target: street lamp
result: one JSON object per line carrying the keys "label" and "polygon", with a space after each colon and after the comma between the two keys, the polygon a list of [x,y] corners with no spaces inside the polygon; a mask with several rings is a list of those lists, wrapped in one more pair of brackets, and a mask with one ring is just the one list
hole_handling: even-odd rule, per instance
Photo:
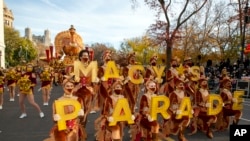
{"label": "street lamp", "polygon": [[250,22],[249,20],[248,11],[248,7],[249,9],[248,4],[248,0],[247,0],[246,5],[246,7],[244,9],[244,18],[243,29],[242,42],[241,57],[240,59],[242,64],[243,64],[243,58],[245,46],[245,36],[246,28],[246,24]]}
{"label": "street lamp", "polygon": [[1,62],[2,60],[2,51],[0,49],[0,69],[2,66]]}

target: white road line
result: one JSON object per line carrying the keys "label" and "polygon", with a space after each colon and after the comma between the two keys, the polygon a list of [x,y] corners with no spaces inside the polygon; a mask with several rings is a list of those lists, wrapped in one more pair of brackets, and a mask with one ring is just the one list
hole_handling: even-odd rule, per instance
{"label": "white road line", "polygon": [[243,105],[250,106],[250,102],[249,104],[243,103]]}
{"label": "white road line", "polygon": [[250,120],[249,119],[241,118],[240,119],[245,121],[250,122]]}

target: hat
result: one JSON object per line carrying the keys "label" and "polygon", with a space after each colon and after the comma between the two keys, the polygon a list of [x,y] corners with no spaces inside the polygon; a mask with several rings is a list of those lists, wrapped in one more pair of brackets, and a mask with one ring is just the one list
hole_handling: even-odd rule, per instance
{"label": "hat", "polygon": [[184,83],[184,82],[181,78],[175,77],[174,80],[175,85],[179,85],[180,83]]}
{"label": "hat", "polygon": [[62,81],[63,86],[68,82],[70,82],[74,84],[75,86],[75,81],[73,80],[73,76],[67,75],[62,76],[64,77],[63,83]]}
{"label": "hat", "polygon": [[152,83],[150,82],[156,83],[156,81],[150,78],[145,82],[145,86],[146,86],[150,83]]}
{"label": "hat", "polygon": [[208,81],[208,78],[204,77],[200,77],[200,78],[198,81],[200,85],[203,81]]}
{"label": "hat", "polygon": [[157,61],[158,60],[158,56],[156,54],[152,54],[154,55],[150,58],[150,62],[154,61],[153,60]]}
{"label": "hat", "polygon": [[116,85],[123,85],[122,81],[120,80],[116,80],[112,85],[112,89],[114,89]]}
{"label": "hat", "polygon": [[135,57],[135,52],[132,52],[127,55],[127,59],[128,61],[133,57]]}
{"label": "hat", "polygon": [[180,59],[176,56],[175,56],[171,58],[171,61],[178,61]]}
{"label": "hat", "polygon": [[184,58],[184,62],[187,61],[192,60],[192,58],[188,56]]}
{"label": "hat", "polygon": [[72,24],[69,29],[70,30],[76,30]]}

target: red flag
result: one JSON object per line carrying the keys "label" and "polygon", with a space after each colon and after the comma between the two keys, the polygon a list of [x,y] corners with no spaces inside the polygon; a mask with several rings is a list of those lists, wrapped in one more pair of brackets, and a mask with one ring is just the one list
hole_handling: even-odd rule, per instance
{"label": "red flag", "polygon": [[50,51],[51,50],[46,49],[45,52],[46,50],[46,55],[48,63],[50,60],[50,53],[49,55]]}
{"label": "red flag", "polygon": [[51,59],[53,59],[53,46],[50,46],[50,51]]}

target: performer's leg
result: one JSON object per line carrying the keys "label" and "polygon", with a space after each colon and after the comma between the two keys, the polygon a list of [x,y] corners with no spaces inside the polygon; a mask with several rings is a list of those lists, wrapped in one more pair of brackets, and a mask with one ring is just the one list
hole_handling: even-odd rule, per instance
{"label": "performer's leg", "polygon": [[237,125],[242,115],[242,112],[238,110],[236,111],[235,112],[234,119],[233,120],[233,124],[236,125]]}
{"label": "performer's leg", "polygon": [[15,86],[9,86],[9,91],[10,97],[9,101],[14,101],[15,95]]}
{"label": "performer's leg", "polygon": [[36,103],[34,99],[34,95],[32,94],[27,94],[27,98],[30,104],[36,108],[39,113],[40,117],[43,118],[44,117],[44,113],[41,111],[40,106]]}
{"label": "performer's leg", "polygon": [[22,113],[26,113],[25,104],[24,106],[24,101],[26,97],[26,94],[20,94],[19,99],[19,103],[21,110]]}
{"label": "performer's leg", "polygon": [[121,133],[120,135],[121,131],[121,128],[119,124],[116,125],[111,127],[112,135],[112,139],[115,141],[120,141],[121,139]]}
{"label": "performer's leg", "polygon": [[3,93],[0,93],[0,111],[3,107]]}

